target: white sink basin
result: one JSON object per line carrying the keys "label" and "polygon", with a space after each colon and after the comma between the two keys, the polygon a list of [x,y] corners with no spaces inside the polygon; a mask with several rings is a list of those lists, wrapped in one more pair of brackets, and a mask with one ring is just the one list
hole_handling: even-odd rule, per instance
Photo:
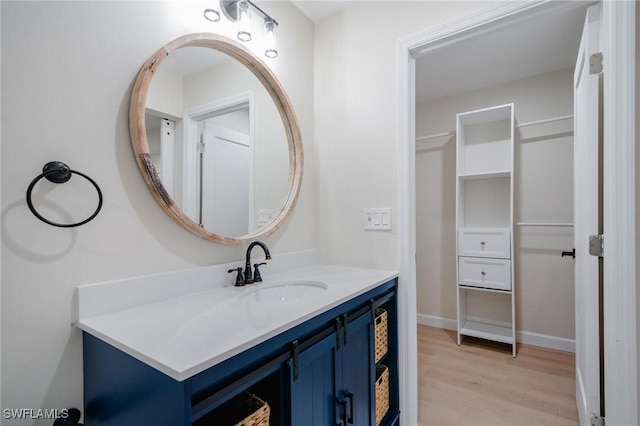
{"label": "white sink basin", "polygon": [[286,281],[268,284],[257,284],[258,287],[246,293],[241,296],[244,301],[256,303],[293,302],[311,297],[326,290],[328,286],[324,283],[318,281],[304,280],[299,280],[295,281]]}

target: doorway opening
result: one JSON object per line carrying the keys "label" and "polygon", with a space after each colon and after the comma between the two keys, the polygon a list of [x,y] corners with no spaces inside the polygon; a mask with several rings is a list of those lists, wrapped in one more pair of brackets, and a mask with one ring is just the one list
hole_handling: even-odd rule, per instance
{"label": "doorway opening", "polygon": [[[507,330],[517,323],[518,341],[573,352],[574,328],[573,262],[570,257],[561,257],[561,253],[573,249],[573,75],[587,6],[583,3],[578,7],[534,16],[479,35],[425,51],[415,58],[415,122],[417,303],[418,323],[456,330],[458,299],[466,299],[466,317]],[[506,252],[489,258],[506,259],[515,265],[513,300],[509,297],[496,297],[495,292],[457,291],[457,264],[456,241],[459,228],[465,226],[507,228],[506,248],[513,233],[514,259]],[[460,113],[460,120],[477,120],[511,103],[515,118],[513,138],[495,133],[496,126],[480,128],[478,123],[456,128],[456,118]],[[479,164],[473,169],[511,171],[509,157],[513,155],[513,169],[508,176],[463,181],[458,185],[460,196],[456,197],[457,169],[464,174],[464,167],[456,159],[456,151],[467,152],[467,169],[472,159]],[[461,138],[466,140],[466,148],[455,145]],[[509,183],[515,188],[509,200]]]}
{"label": "doorway opening", "polygon": [[[566,2],[551,2],[525,5],[499,5],[492,10],[429,30],[401,41],[399,58],[400,90],[400,137],[402,141],[400,149],[399,182],[400,278],[408,283],[400,301],[408,312],[404,336],[407,352],[403,357],[409,368],[417,361],[413,352],[416,348],[411,339],[414,329],[410,323],[413,313],[417,316],[416,301],[416,257],[418,252],[416,238],[416,222],[423,219],[416,217],[416,167],[416,122],[416,102],[415,79],[417,72],[416,63],[424,56],[469,38],[494,33],[509,26],[518,25],[542,15],[550,16],[564,12],[579,5],[571,5]],[[632,17],[636,15],[633,5],[606,4],[605,9],[605,46],[616,47],[613,54],[609,77],[627,90],[627,94],[634,89],[633,66],[633,43],[626,40],[635,40],[635,27]],[[624,167],[626,174],[615,176],[610,170],[609,177],[611,183],[615,182],[623,185],[624,191],[615,191],[614,201],[629,204],[626,192],[633,193],[633,164],[629,164],[629,156],[634,144],[634,127],[625,122],[629,117],[624,108],[634,111],[634,105],[617,85],[608,84],[614,91],[605,95],[605,109],[608,101],[610,110],[628,117],[622,120],[612,115],[610,124],[622,124],[625,141],[622,145],[607,144],[607,131],[605,131],[605,150],[611,150],[611,163]],[[625,271],[622,275],[610,267],[609,274],[618,277],[635,271],[635,253],[632,240],[619,236],[633,255],[617,252],[614,262]],[[632,327],[635,331],[635,293],[633,284],[626,281],[614,292],[618,295],[633,293],[633,303],[622,297],[615,299],[633,319]],[[631,397],[624,396],[624,415],[634,419],[637,414],[637,401]],[[625,383],[615,387],[635,392],[636,382],[623,378],[615,367],[610,382],[615,375],[618,383]],[[623,348],[628,354],[632,354],[629,364],[635,372],[636,352],[631,346]],[[418,394],[411,379],[407,378],[406,395]],[[615,125],[610,125],[608,132],[620,135]],[[623,332],[634,340],[636,335],[629,330]],[[619,261],[626,257],[629,267]],[[608,179],[605,165],[605,186]],[[623,56],[617,51],[624,51],[627,56]],[[624,21],[622,27],[617,21]],[[415,374],[410,368],[409,375]],[[625,15],[632,19],[622,19]],[[625,47],[619,48],[618,43]]]}
{"label": "doorway opening", "polygon": [[[517,342],[575,352],[574,265],[571,257],[561,257],[561,253],[573,249],[573,77],[586,6],[569,10],[536,16],[480,36],[459,41],[442,49],[435,49],[416,58],[416,203],[417,315],[419,323],[457,331],[458,345],[473,337],[502,342],[506,353],[517,354]],[[497,120],[489,115],[504,110],[509,120]],[[493,174],[467,174],[476,170],[490,170]]]}

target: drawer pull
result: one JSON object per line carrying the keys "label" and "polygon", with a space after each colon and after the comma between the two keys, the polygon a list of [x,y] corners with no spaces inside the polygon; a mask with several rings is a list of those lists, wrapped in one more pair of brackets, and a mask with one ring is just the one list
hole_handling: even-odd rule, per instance
{"label": "drawer pull", "polygon": [[481,271],[482,276],[485,277],[486,276],[486,272],[485,271]]}
{"label": "drawer pull", "polygon": [[485,245],[485,241],[481,241],[481,245],[484,246]]}

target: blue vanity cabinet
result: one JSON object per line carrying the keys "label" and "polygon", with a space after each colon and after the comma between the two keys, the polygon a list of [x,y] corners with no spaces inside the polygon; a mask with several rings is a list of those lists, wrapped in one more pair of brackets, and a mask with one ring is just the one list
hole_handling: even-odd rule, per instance
{"label": "blue vanity cabinet", "polygon": [[341,370],[342,386],[339,390],[338,399],[347,401],[348,425],[371,425],[373,382],[376,375],[372,375],[373,369],[373,339],[372,315],[368,312],[349,322],[343,330],[345,334],[344,344],[341,349],[342,355],[342,366]]}
{"label": "blue vanity cabinet", "polygon": [[84,421],[89,426],[181,426],[220,425],[216,410],[224,403],[247,390],[270,404],[270,426],[375,426],[374,311],[381,306],[389,311],[389,352],[383,359],[390,371],[390,409],[380,426],[394,426],[398,419],[398,395],[396,278],[365,293],[355,297],[183,381],[178,381],[87,332],[83,333],[84,393]]}
{"label": "blue vanity cabinet", "polygon": [[371,398],[373,381],[371,375],[372,353],[372,341],[371,316],[367,311],[351,321],[347,315],[336,318],[336,326],[335,333],[329,335],[290,360],[291,374],[291,426],[323,426],[344,425],[369,426],[371,422]]}
{"label": "blue vanity cabinet", "polygon": [[187,381],[179,382],[84,331],[83,336],[84,419],[84,424],[88,426],[108,426],[187,425],[190,417],[190,390]]}
{"label": "blue vanity cabinet", "polygon": [[337,388],[335,369],[338,363],[338,356],[335,336],[329,335],[296,357],[289,361],[291,382],[290,386],[291,398],[291,425],[323,426],[336,424],[336,418],[335,395]]}

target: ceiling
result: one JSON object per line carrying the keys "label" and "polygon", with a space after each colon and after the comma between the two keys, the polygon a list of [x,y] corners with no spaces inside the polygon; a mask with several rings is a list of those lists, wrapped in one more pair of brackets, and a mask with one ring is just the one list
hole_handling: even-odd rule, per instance
{"label": "ceiling", "polygon": [[[416,101],[420,102],[437,99],[562,69],[572,68],[576,60],[585,13],[589,3],[584,2],[581,7],[573,8],[562,13],[544,14],[484,35],[467,39],[428,53],[416,60]],[[185,77],[197,70],[211,66],[224,59],[226,55],[191,55],[199,48],[175,50],[163,65],[165,69]],[[362,0],[293,0],[294,4],[311,19],[317,22]]]}
{"label": "ceiling", "polygon": [[437,99],[541,74],[573,67],[576,61],[586,9],[588,5],[585,1],[584,6],[560,13],[542,15],[491,33],[461,41],[425,55],[416,60],[416,102]]}
{"label": "ceiling", "polygon": [[[453,44],[419,58],[416,62],[416,98],[418,102],[437,99],[541,74],[573,67],[576,60],[586,9],[590,3],[585,1],[581,6],[561,13],[542,15],[488,34]],[[313,21],[317,22],[360,1],[370,0],[293,0],[294,4]]]}
{"label": "ceiling", "polygon": [[359,1],[360,0],[343,0],[339,1],[333,0],[292,0],[293,3],[308,17],[315,22],[317,22]]}
{"label": "ceiling", "polygon": [[179,49],[174,49],[161,65],[163,70],[182,77],[188,77],[223,62],[228,59],[228,55],[213,49],[191,46],[187,46]]}

